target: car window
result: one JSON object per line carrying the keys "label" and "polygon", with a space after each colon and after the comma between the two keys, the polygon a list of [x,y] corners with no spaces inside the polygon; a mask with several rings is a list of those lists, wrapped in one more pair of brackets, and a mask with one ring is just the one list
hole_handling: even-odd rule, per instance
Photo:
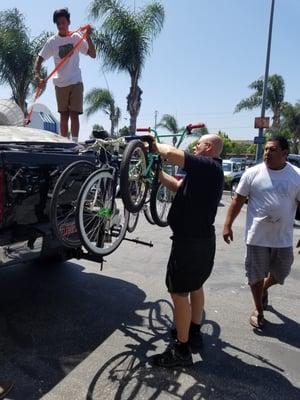
{"label": "car window", "polygon": [[232,170],[231,165],[233,164],[229,163],[224,163],[223,161],[222,168],[223,166],[223,171],[228,172],[230,172]]}
{"label": "car window", "polygon": [[300,167],[300,157],[299,155],[299,159],[295,157],[289,157],[288,155],[288,162],[289,162],[293,165],[298,166],[296,167]]}

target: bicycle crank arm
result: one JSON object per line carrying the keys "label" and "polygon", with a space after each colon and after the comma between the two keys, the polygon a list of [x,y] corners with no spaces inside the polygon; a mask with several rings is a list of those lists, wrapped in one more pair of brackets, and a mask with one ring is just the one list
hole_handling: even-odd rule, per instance
{"label": "bicycle crank arm", "polygon": [[137,239],[131,239],[125,238],[122,240],[124,240],[136,243],[136,244],[140,244],[145,245],[151,247],[153,247],[153,243],[151,241],[149,242],[142,241],[136,238]]}

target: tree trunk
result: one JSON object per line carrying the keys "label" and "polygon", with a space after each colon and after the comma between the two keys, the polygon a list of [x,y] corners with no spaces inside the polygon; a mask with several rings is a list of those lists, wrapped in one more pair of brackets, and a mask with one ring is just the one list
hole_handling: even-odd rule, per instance
{"label": "tree trunk", "polygon": [[275,131],[280,127],[280,116],[281,112],[280,107],[275,107],[273,111],[273,115],[272,130]]}
{"label": "tree trunk", "polygon": [[139,113],[141,105],[141,97],[142,93],[143,93],[141,89],[138,85],[138,79],[136,75],[132,77],[131,81],[131,85],[129,94],[127,97],[127,111],[129,112],[130,118],[130,134],[135,134],[136,132],[136,123],[137,117]]}
{"label": "tree trunk", "polygon": [[111,125],[110,134],[111,138],[114,134],[114,130],[115,126],[114,121],[114,117],[112,117],[114,116],[110,117]]}
{"label": "tree trunk", "polygon": [[16,103],[21,109],[26,117],[27,114],[27,106],[26,99],[21,96],[14,96],[14,99]]}

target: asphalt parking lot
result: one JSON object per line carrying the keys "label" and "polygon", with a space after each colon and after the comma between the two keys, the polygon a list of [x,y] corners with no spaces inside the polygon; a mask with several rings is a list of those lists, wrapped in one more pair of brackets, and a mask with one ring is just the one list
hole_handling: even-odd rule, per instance
{"label": "asphalt parking lot", "polygon": [[[0,379],[14,380],[15,386],[9,398],[19,400],[44,400],[141,399],[150,400],[161,399],[264,400],[300,400],[300,316],[299,312],[300,256],[295,252],[293,271],[283,287],[275,287],[270,293],[270,305],[265,314],[267,322],[263,332],[255,332],[249,325],[249,316],[252,310],[251,296],[244,277],[243,262],[244,253],[243,234],[245,211],[244,209],[234,225],[234,244],[226,245],[221,238],[222,226],[230,198],[224,195],[216,221],[218,245],[214,272],[205,286],[206,296],[205,319],[203,326],[204,346],[200,353],[194,355],[194,367],[183,369],[166,370],[151,367],[147,358],[158,351],[163,351],[168,343],[169,331],[172,321],[172,308],[164,284],[164,276],[170,245],[168,228],[153,227],[142,218],[136,231],[131,236],[155,243],[153,248],[124,242],[116,252],[107,258],[103,272],[96,263],[73,260],[64,264],[47,267],[33,264],[0,270]],[[295,227],[295,243],[300,237],[300,227]]]}

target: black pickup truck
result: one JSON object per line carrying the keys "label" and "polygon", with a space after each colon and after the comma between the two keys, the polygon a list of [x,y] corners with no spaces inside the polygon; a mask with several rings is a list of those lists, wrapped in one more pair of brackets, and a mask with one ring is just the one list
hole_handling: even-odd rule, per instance
{"label": "black pickup truck", "polygon": [[[61,245],[53,235],[49,218],[49,208],[52,192],[56,181],[67,165],[84,157],[79,154],[78,145],[57,135],[40,130],[24,127],[0,126],[0,267],[36,259],[48,260],[54,257],[61,259],[73,258],[75,250],[68,249]],[[93,154],[83,156],[91,161],[95,160]]]}

